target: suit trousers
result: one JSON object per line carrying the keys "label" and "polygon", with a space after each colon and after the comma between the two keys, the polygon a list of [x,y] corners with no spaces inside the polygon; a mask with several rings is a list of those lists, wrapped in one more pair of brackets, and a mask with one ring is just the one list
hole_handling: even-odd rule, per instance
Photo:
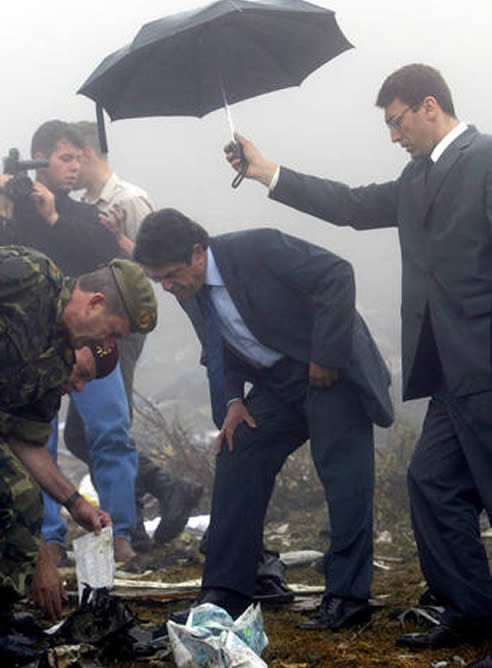
{"label": "suit trousers", "polygon": [[444,601],[446,607],[443,622],[474,631],[492,633],[492,581],[486,552],[480,538],[479,515],[484,508],[491,517],[492,511],[492,391],[462,397],[456,397],[445,393],[437,394],[430,401],[422,432],[409,468],[408,479],[412,519],[422,570],[432,592]]}
{"label": "suit trousers", "polygon": [[318,389],[308,386],[308,366],[288,360],[279,363],[255,384],[245,400],[247,408],[256,421],[257,427],[251,428],[245,424],[238,426],[234,435],[234,447],[232,453],[224,446],[217,457],[207,555],[203,577],[203,587],[227,588],[251,597],[255,587],[257,564],[262,549],[263,523],[277,474],[288,456],[309,438],[313,460],[327,499],[332,530],[331,544],[325,558],[326,590],[338,596],[365,599],[369,597],[372,574],[372,511],[374,484],[374,452],[373,427],[363,408],[358,391],[350,382],[340,380],[330,388]]}

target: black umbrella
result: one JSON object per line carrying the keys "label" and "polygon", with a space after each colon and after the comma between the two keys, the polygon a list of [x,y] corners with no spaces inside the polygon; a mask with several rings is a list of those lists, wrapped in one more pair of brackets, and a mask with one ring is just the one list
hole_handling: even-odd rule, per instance
{"label": "black umbrella", "polygon": [[131,43],[105,58],[78,91],[96,101],[114,119],[168,115],[188,115],[200,117],[222,106],[272,91],[301,84],[305,77],[321,65],[351,47],[336,23],[334,12],[302,0],[220,0],[202,8],[168,16],[144,25]]}

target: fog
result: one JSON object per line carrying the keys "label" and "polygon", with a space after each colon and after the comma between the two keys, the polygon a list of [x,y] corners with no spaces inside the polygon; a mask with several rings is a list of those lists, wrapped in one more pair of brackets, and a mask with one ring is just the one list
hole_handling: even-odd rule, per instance
{"label": "fog", "polygon": [[[398,175],[408,158],[400,147],[392,144],[374,99],[384,78],[398,67],[411,62],[425,62],[440,69],[450,85],[459,117],[486,132],[492,131],[490,83],[492,3],[485,0],[471,0],[468,4],[454,0],[414,0],[408,3],[393,1],[321,0],[317,3],[336,11],[338,23],[355,48],[337,57],[309,76],[301,86],[240,103],[231,108],[236,128],[254,141],[266,156],[290,167],[355,185],[390,180]],[[351,260],[355,266],[358,290],[358,304],[395,371],[399,365],[399,252],[396,234],[393,230],[361,233],[340,229],[267,200],[265,188],[245,181],[236,192],[229,186],[234,174],[223,158],[222,147],[228,140],[228,128],[223,111],[216,111],[202,119],[170,117],[107,122],[110,163],[120,176],[145,188],[157,207],[174,206],[194,218],[213,234],[247,227],[271,225],[323,245]],[[67,121],[96,118],[93,102],[74,93],[104,57],[130,41],[144,22],[203,3],[171,0],[147,0],[133,5],[112,0],[90,0],[77,4],[51,0],[44,3],[27,0],[4,3],[1,19],[0,70],[2,116],[1,155],[14,145],[27,157],[31,135],[42,122],[56,117]],[[138,377],[141,385],[148,381],[154,390],[171,382],[177,373],[197,363],[199,350],[190,327],[170,296],[162,295],[159,329],[150,336]]]}

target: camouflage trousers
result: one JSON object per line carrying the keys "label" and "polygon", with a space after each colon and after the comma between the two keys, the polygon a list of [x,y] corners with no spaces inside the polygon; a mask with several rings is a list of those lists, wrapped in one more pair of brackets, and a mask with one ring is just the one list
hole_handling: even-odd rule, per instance
{"label": "camouflage trousers", "polygon": [[29,586],[36,565],[43,509],[40,488],[10,449],[5,440],[0,437],[0,607],[4,608],[9,606],[24,594]]}

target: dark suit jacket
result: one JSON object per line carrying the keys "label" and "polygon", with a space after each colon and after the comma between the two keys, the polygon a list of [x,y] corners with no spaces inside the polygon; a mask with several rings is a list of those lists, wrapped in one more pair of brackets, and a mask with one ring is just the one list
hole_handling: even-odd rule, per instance
{"label": "dark suit jacket", "polygon": [[338,225],[350,225],[357,229],[398,227],[402,256],[402,340],[403,396],[408,399],[426,396],[433,392],[423,373],[413,373],[426,307],[430,315],[431,323],[444,375],[449,389],[459,396],[491,389],[492,234],[492,137],[478,133],[475,128],[470,127],[449,146],[432,169],[426,186],[425,179],[425,160],[415,160],[409,163],[397,181],[360,188],[350,188],[341,183],[298,174],[281,167],[279,182],[271,195],[274,199]]}
{"label": "dark suit jacket", "polygon": [[[354,309],[355,293],[352,267],[349,263],[326,250],[273,229],[259,229],[227,234],[212,238],[210,244],[214,257],[227,289],[243,320],[258,341],[292,359],[305,363],[312,361],[324,366],[340,368],[343,376],[358,386],[368,414],[375,423],[386,426],[392,423],[393,413],[388,391],[390,375],[364,322]],[[225,355],[226,397],[242,396],[244,381],[254,379],[254,371],[226,347]],[[205,335],[196,298],[182,303],[203,343]]]}

